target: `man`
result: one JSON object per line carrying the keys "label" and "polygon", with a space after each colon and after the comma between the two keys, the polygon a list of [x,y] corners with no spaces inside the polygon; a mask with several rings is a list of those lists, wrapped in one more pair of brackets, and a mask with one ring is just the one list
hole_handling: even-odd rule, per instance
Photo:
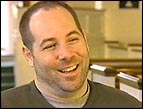
{"label": "man", "polygon": [[89,55],[88,46],[86,41],[86,37],[80,25],[76,15],[74,11],[67,5],[63,2],[57,1],[46,1],[44,2],[39,2],[27,10],[22,17],[20,24],[20,31],[24,45],[23,50],[24,55],[30,65],[34,67],[36,75],[36,79],[30,83],[26,85],[9,90],[2,93],[2,107],[31,108],[76,108],[115,107],[141,107],[141,103],[137,100],[131,96],[126,93],[116,89],[102,85],[98,83],[95,83],[87,79],[87,75],[89,67]]}

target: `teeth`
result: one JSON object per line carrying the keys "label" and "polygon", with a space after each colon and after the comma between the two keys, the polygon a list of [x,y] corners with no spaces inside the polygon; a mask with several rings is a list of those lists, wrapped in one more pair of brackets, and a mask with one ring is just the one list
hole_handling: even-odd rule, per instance
{"label": "teeth", "polygon": [[71,67],[66,69],[62,70],[62,72],[68,72],[73,70],[78,66],[75,65]]}

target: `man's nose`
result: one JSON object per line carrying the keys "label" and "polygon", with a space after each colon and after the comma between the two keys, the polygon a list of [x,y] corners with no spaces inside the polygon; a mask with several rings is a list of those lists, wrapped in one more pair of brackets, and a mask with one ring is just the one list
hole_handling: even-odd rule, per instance
{"label": "man's nose", "polygon": [[74,53],[72,49],[71,51],[71,48],[65,45],[63,46],[61,46],[58,52],[58,59],[61,60],[71,60],[73,56]]}

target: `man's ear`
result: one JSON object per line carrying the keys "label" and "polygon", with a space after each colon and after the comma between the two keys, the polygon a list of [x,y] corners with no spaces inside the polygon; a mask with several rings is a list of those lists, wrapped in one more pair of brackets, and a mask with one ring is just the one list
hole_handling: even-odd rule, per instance
{"label": "man's ear", "polygon": [[32,68],[33,66],[33,56],[30,50],[25,46],[23,46],[22,50],[23,48],[23,52],[24,56]]}

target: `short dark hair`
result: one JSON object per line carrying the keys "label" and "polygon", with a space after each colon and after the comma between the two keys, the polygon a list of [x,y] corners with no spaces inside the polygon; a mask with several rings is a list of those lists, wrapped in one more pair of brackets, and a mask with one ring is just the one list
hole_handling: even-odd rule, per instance
{"label": "short dark hair", "polygon": [[33,50],[32,47],[34,40],[34,38],[31,32],[30,33],[30,29],[29,25],[30,19],[33,14],[34,13],[38,11],[38,10],[42,8],[46,10],[49,10],[54,8],[58,6],[60,6],[64,8],[70,12],[73,17],[78,28],[81,32],[83,35],[83,32],[77,16],[74,10],[68,5],[64,2],[60,1],[41,1],[37,3],[36,3],[28,9],[25,12],[22,17],[20,22],[19,27],[20,33],[22,37],[23,44],[29,48],[31,50]]}

